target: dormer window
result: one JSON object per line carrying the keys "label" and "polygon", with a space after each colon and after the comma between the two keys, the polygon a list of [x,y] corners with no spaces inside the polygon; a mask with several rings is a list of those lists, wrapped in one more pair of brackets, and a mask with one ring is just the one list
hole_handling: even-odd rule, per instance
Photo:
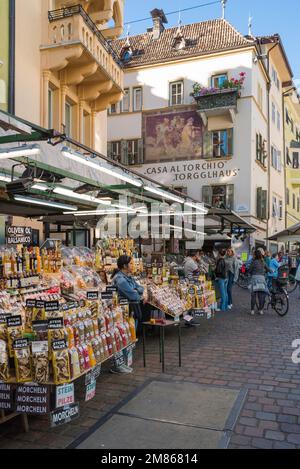
{"label": "dormer window", "polygon": [[132,54],[131,48],[130,50],[124,50],[126,51],[122,52],[121,57],[122,61],[127,62],[131,60],[132,56],[133,52]]}
{"label": "dormer window", "polygon": [[186,46],[186,41],[183,34],[181,27],[181,25],[179,25],[174,40],[173,47],[177,50],[181,50],[185,48]]}

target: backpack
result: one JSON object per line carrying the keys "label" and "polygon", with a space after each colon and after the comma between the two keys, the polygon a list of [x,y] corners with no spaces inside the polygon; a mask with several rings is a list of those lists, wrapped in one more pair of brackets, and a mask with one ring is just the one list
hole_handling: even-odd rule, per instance
{"label": "backpack", "polygon": [[226,274],[225,261],[224,259],[219,259],[217,262],[216,268],[215,270],[215,274],[217,278],[226,278]]}

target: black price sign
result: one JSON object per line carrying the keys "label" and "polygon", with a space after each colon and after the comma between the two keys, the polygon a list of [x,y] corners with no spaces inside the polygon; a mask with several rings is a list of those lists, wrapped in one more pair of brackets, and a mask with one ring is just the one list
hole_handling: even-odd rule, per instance
{"label": "black price sign", "polygon": [[205,318],[206,316],[206,314],[204,310],[202,309],[194,309],[193,311],[194,317],[199,318]]}
{"label": "black price sign", "polygon": [[114,355],[114,361],[115,367],[119,367],[125,364],[124,356],[123,352],[119,352]]}
{"label": "black price sign", "polygon": [[24,338],[26,339],[16,339],[13,343],[13,349],[15,350],[27,348],[29,344],[28,339]]}
{"label": "black price sign", "polygon": [[52,347],[53,351],[57,351],[66,349],[67,348],[66,341],[64,340],[56,340],[52,342]]}
{"label": "black price sign", "polygon": [[35,308],[36,304],[36,300],[32,299],[27,299],[26,302],[26,308]]}
{"label": "black price sign", "polygon": [[117,287],[112,286],[108,286],[106,289],[107,294],[108,293],[112,293],[112,294],[117,292]]}
{"label": "black price sign", "polygon": [[101,293],[101,299],[104,300],[112,300],[113,296],[111,293]]}
{"label": "black price sign", "polygon": [[7,327],[15,327],[22,326],[22,319],[21,315],[17,315],[19,316],[12,316],[7,318]]}
{"label": "black price sign", "polygon": [[128,299],[124,298],[120,298],[119,300],[119,304],[122,305],[129,305],[129,303]]}
{"label": "black price sign", "polygon": [[98,300],[99,296],[99,292],[97,291],[93,291],[95,292],[89,291],[91,292],[87,292],[87,300]]}
{"label": "black price sign", "polygon": [[16,226],[8,226],[6,229],[6,244],[11,245],[15,245],[19,244],[28,245],[32,244],[32,230],[30,227]]}
{"label": "black price sign", "polygon": [[44,309],[45,303],[44,301],[40,300],[36,300],[35,307],[38,309]]}
{"label": "black price sign", "polygon": [[57,301],[46,301],[44,304],[45,310],[46,312],[50,312],[59,311],[59,302]]}
{"label": "black price sign", "polygon": [[13,386],[9,384],[4,383],[0,383],[0,410],[9,411],[13,410]]}
{"label": "black price sign", "polygon": [[44,415],[50,412],[50,388],[47,386],[23,385],[17,386],[15,404],[15,411],[19,413],[24,413],[34,415]]}
{"label": "black price sign", "polygon": [[12,316],[12,314],[10,313],[6,313],[4,314],[0,314],[0,324],[7,324],[7,318],[13,317]]}
{"label": "black price sign", "polygon": [[53,428],[70,422],[79,417],[79,403],[75,403],[56,410],[52,412],[51,412],[50,416],[51,426]]}
{"label": "black price sign", "polygon": [[101,365],[98,365],[95,367],[86,374],[85,379],[85,384],[86,386],[92,383],[92,382],[97,380],[101,373]]}
{"label": "black price sign", "polygon": [[64,327],[64,323],[63,318],[50,318],[48,321],[48,326],[49,330],[53,330],[62,329]]}

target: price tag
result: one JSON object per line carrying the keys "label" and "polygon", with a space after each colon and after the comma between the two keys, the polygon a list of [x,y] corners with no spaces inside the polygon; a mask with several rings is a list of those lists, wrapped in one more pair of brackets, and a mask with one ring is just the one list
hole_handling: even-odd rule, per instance
{"label": "price tag", "polygon": [[26,308],[34,308],[36,304],[36,300],[32,299],[27,299],[26,302]]}
{"label": "price tag", "polygon": [[64,407],[64,406],[68,405],[73,404],[75,400],[74,393],[74,383],[68,383],[70,384],[66,384],[59,386],[56,387],[56,408]]}
{"label": "price tag", "polygon": [[28,385],[18,385],[16,392],[16,402],[15,411],[18,413],[25,413],[33,415],[44,415],[48,413],[50,408],[50,386]]}
{"label": "price tag", "polygon": [[64,323],[63,318],[50,318],[48,321],[48,326],[49,330],[55,330],[64,328]]}
{"label": "price tag", "polygon": [[99,296],[99,292],[97,291],[93,291],[95,292],[89,291],[91,292],[87,292],[87,300],[98,300]]}
{"label": "price tag", "polygon": [[44,309],[45,304],[44,301],[38,300],[36,300],[35,308],[36,307],[38,309]]}
{"label": "price tag", "polygon": [[200,309],[194,309],[193,312],[195,318],[202,318],[206,317],[206,314],[204,310]]}
{"label": "price tag", "polygon": [[13,317],[12,316],[12,314],[10,313],[6,313],[4,314],[0,314],[0,324],[7,324],[7,318]]}
{"label": "price tag", "polygon": [[112,293],[110,293],[102,292],[101,295],[101,299],[104,300],[112,300],[113,296]]}
{"label": "price tag", "polygon": [[66,341],[64,340],[56,340],[52,342],[52,348],[54,351],[63,350],[67,348]]}
{"label": "price tag", "polygon": [[4,410],[9,411],[13,410],[13,393],[14,389],[12,385],[4,383],[0,383],[0,410]]}
{"label": "price tag", "polygon": [[21,315],[17,315],[19,316],[12,316],[7,318],[7,327],[15,327],[22,326],[22,319]]}
{"label": "price tag", "polygon": [[128,299],[124,298],[120,298],[119,300],[119,304],[122,305],[129,305],[129,303]]}
{"label": "price tag", "polygon": [[13,343],[13,349],[15,350],[27,348],[29,344],[28,339],[16,339]]}
{"label": "price tag", "polygon": [[111,286],[109,286],[106,288],[106,292],[109,293],[116,293],[117,291],[117,287]]}
{"label": "price tag", "polygon": [[46,312],[50,312],[59,311],[59,302],[57,301],[46,301],[44,304],[45,310]]}

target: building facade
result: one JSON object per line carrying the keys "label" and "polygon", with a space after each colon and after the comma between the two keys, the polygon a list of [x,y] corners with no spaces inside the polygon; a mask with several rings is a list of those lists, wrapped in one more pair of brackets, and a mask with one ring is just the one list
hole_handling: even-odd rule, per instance
{"label": "building facade", "polygon": [[284,103],[285,107],[284,111],[285,115],[285,144],[286,166],[286,222],[287,228],[300,222],[300,101],[293,85],[291,85],[284,96]]}
{"label": "building facade", "polygon": [[9,78],[9,0],[0,0],[0,29],[1,33],[0,50],[0,110],[8,111],[8,100]]}
{"label": "building facade", "polygon": [[[292,74],[279,36],[260,38],[242,35],[224,19],[220,19],[167,29],[163,26],[167,20],[160,9],[152,12],[154,26],[144,34],[112,42],[124,64],[124,97],[121,103],[110,107],[108,133],[108,152],[111,157],[130,165],[136,165],[136,169],[158,181],[187,192],[190,196],[216,207],[230,208],[256,227],[256,232],[250,239],[251,246],[265,244],[267,238],[285,227],[285,189],[283,119],[283,104],[282,95],[285,90],[284,84],[291,80]],[[196,98],[190,95],[196,91]]]}

